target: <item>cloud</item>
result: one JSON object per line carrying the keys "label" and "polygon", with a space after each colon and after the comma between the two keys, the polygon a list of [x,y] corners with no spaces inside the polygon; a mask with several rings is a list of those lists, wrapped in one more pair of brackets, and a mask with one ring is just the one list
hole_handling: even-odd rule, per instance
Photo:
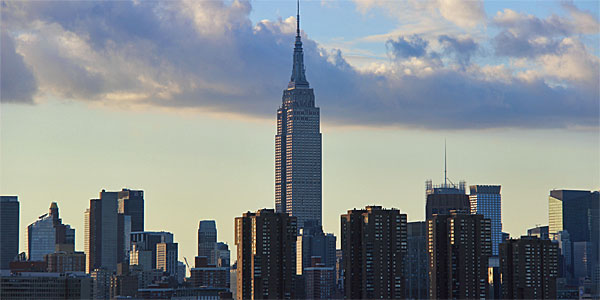
{"label": "cloud", "polygon": [[437,3],[440,14],[446,19],[463,28],[472,28],[482,23],[485,19],[485,14],[483,5],[483,1],[477,0],[473,1],[455,0],[438,0]]}
{"label": "cloud", "polygon": [[417,35],[413,35],[409,37],[400,37],[396,40],[391,39],[387,41],[388,49],[390,49],[394,57],[398,58],[421,57],[425,55],[428,42],[423,39]]}
{"label": "cloud", "polygon": [[35,79],[30,68],[25,63],[21,54],[17,53],[14,41],[6,30],[1,30],[0,51],[0,101],[6,102],[33,103],[33,96],[37,89]]}
{"label": "cloud", "polygon": [[[106,2],[7,2],[3,10],[2,26],[15,37],[16,46],[25,64],[30,66],[41,94],[86,101],[102,102],[108,105],[150,105],[172,109],[196,109],[272,119],[291,72],[295,19],[264,20],[254,24],[249,19],[251,5],[244,1],[140,2],[110,1]],[[392,39],[387,43],[391,61],[360,71],[349,65],[340,50],[325,50],[307,36],[303,35],[308,80],[314,88],[325,121],[341,125],[394,126],[436,129],[490,128],[499,127],[539,127],[598,126],[598,92],[586,79],[594,74],[583,73],[582,77],[561,77],[539,70],[526,76],[506,68],[471,64],[471,58],[479,45],[468,36],[445,35],[426,40],[423,36],[403,36]],[[433,42],[440,44],[444,53],[455,56],[462,68],[444,64],[439,52],[430,49]],[[568,84],[552,84],[563,80]]]}
{"label": "cloud", "polygon": [[455,56],[457,62],[463,67],[469,64],[471,58],[475,53],[478,50],[479,46],[472,38],[468,37],[454,37],[446,35],[442,35],[437,39],[442,45],[446,53],[450,54]]}

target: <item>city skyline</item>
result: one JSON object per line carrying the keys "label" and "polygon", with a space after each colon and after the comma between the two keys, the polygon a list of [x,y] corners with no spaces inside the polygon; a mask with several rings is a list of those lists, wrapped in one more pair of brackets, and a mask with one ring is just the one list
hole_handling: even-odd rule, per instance
{"label": "city skyline", "polygon": [[[113,94],[103,93],[104,100],[86,104],[76,99],[94,91],[82,91],[76,86],[70,90],[57,90],[43,73],[42,64],[36,65],[37,54],[30,52],[28,41],[35,43],[33,36],[18,35],[9,8],[2,8],[13,31],[2,31],[4,59],[8,53],[4,48],[13,45],[23,61],[32,64],[42,92],[31,98],[35,105],[17,105],[3,82],[2,129],[0,194],[20,196],[20,252],[24,251],[24,228],[37,219],[50,202],[59,202],[64,222],[76,228],[76,249],[83,250],[83,211],[100,190],[118,191],[124,188],[145,191],[145,230],[173,231],[181,257],[191,259],[196,251],[196,225],[199,220],[215,219],[222,240],[233,246],[233,218],[245,212],[274,207],[273,128],[273,111],[284,76],[262,87],[256,109],[243,103],[235,110],[210,101],[227,99],[218,96],[197,107],[178,103],[157,106],[127,101],[128,97],[139,97],[134,90],[129,96],[114,86]],[[307,38],[308,76],[315,76],[316,91],[323,114],[323,231],[340,234],[338,217],[347,210],[373,204],[397,208],[408,215],[408,221],[424,220],[425,193],[422,188],[426,179],[440,183],[442,165],[441,142],[446,137],[449,142],[449,177],[456,181],[465,179],[469,185],[501,185],[503,230],[517,237],[536,224],[547,224],[547,198],[551,189],[599,190],[599,158],[598,117],[592,113],[598,104],[584,102],[598,95],[585,84],[596,79],[598,49],[590,46],[581,51],[591,56],[592,73],[582,73],[583,78],[544,77],[541,87],[556,105],[538,116],[534,111],[544,106],[535,103],[528,114],[513,116],[487,103],[483,106],[498,116],[483,110],[469,110],[461,106],[466,122],[451,114],[448,119],[433,109],[427,119],[418,106],[405,106],[423,119],[416,121],[400,111],[390,109],[393,118],[378,104],[364,107],[351,97],[346,106],[340,106],[338,100],[349,95],[333,93],[324,75],[334,74],[351,86],[359,78],[368,87],[368,77],[349,77],[352,72],[367,72],[363,64],[341,53],[324,55],[330,65],[316,59],[316,44],[328,48],[327,43]],[[271,8],[268,4],[235,2],[200,9],[229,13],[223,21],[227,25],[245,26],[240,19],[266,31],[276,27],[287,57],[273,56],[272,68],[287,72],[293,35],[289,28],[296,20],[292,17],[277,21],[262,21],[257,17]],[[400,65],[399,57],[413,51],[401,64],[416,60],[425,63],[443,51],[426,48],[432,37],[413,33],[390,36],[386,43],[394,57],[387,67]],[[547,10],[563,9],[562,19],[573,21],[571,31],[558,39],[565,43],[580,35],[585,46],[597,39],[597,10],[591,13],[567,3]],[[55,35],[77,44],[79,31],[56,19],[35,16],[33,12],[28,17],[39,18],[49,25],[44,29],[20,28],[26,30],[56,29]],[[518,19],[532,7],[522,6],[509,11],[485,12],[498,28],[511,32],[510,17]],[[583,85],[583,93],[572,96],[583,104],[585,113],[564,105],[564,99],[554,94],[562,84],[568,93]],[[455,62],[434,71],[450,72],[451,66],[458,66],[457,74],[469,73],[466,67],[479,66],[479,59],[472,53],[473,58],[457,55]],[[519,84],[501,86],[518,97],[533,96],[518,89],[525,81],[510,77]],[[379,8],[358,3],[354,9],[367,11],[363,17],[367,19]],[[460,41],[445,32],[436,38],[440,45]],[[159,98],[178,89],[172,86],[151,92]],[[546,12],[535,11],[535,18],[545,24],[552,18]],[[313,21],[308,35],[326,39],[323,31],[311,29],[319,22]],[[440,12],[447,20],[462,28],[461,19]],[[175,223],[160,221],[166,216],[174,218]],[[420,74],[424,84],[433,77]],[[308,3],[309,17],[316,4]],[[585,1],[576,4],[593,10]],[[471,91],[465,90],[465,98],[473,97]],[[473,80],[466,83],[481,89]],[[266,102],[272,109],[263,111]],[[333,81],[333,87],[345,86]],[[114,106],[107,99],[120,102]],[[592,25],[585,30],[584,21]],[[553,125],[544,119],[555,119]]]}

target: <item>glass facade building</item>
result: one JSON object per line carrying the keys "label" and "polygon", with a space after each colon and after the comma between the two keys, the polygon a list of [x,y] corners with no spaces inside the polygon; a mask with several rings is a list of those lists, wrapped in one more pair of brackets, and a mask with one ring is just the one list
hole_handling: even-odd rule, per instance
{"label": "glass facade building", "polygon": [[491,221],[492,256],[497,256],[498,254],[499,244],[502,243],[502,230],[501,207],[501,193],[500,195],[501,185],[472,185],[470,188],[470,193],[469,197],[470,203],[470,210],[472,214],[480,214]]}
{"label": "glass facade building", "polygon": [[28,226],[27,230],[26,241],[28,260],[33,261],[43,261],[45,255],[55,253],[56,249],[56,245],[63,245],[65,244],[74,246],[75,229],[73,229],[68,225],[62,224],[62,221],[59,217],[59,210],[55,201],[51,205],[48,213],[40,216],[38,220]]}
{"label": "glass facade building", "polygon": [[0,248],[0,269],[9,269],[9,263],[17,256],[19,249],[19,204],[17,196],[0,196],[0,241],[1,239]]}

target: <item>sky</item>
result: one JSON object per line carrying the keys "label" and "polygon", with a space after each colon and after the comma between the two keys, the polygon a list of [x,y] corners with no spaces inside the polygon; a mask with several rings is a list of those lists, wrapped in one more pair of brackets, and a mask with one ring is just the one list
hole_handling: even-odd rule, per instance
{"label": "sky", "polygon": [[[83,212],[102,189],[113,192],[126,188],[145,190],[146,229],[172,231],[180,245],[180,260],[195,256],[199,220],[216,219],[220,240],[228,243],[234,256],[234,218],[247,211],[274,207],[274,144],[276,111],[291,73],[296,10],[294,1],[171,1],[45,2],[1,1],[0,195],[18,195],[21,205],[21,251],[25,251],[25,227],[46,212],[52,201],[57,201],[63,221],[76,229],[76,249],[83,250]],[[306,74],[321,109],[323,141],[323,229],[339,236],[340,216],[348,210],[374,204],[398,208],[413,222],[425,218],[425,180],[443,182],[444,146],[447,142],[448,176],[453,181],[465,180],[468,184],[502,184],[502,230],[518,237],[537,224],[547,224],[547,203],[550,189],[600,189],[600,45],[599,4],[595,1],[358,1],[301,1],[301,24],[305,55]]]}

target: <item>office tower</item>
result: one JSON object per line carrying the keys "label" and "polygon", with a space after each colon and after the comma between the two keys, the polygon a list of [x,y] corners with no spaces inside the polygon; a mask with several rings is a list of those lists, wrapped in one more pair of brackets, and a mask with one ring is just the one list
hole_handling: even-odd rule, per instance
{"label": "office tower", "polygon": [[157,265],[156,268],[161,270],[166,273],[170,276],[177,277],[178,257],[178,243],[158,243],[156,246],[156,261]]}
{"label": "office tower", "polygon": [[[147,265],[147,259],[138,257],[137,260],[138,264],[143,265],[143,270],[157,269],[156,254],[156,245],[160,243],[173,243],[174,241],[172,233],[163,231],[159,232],[147,231],[142,232],[132,232],[130,236],[131,240],[132,250],[135,246],[135,251],[138,251],[138,253],[132,255],[141,255],[146,257],[147,253],[145,251],[151,251],[151,263],[149,267]],[[130,260],[130,264],[134,265]]]}
{"label": "office tower", "polygon": [[235,219],[235,243],[237,247],[237,258],[236,293],[237,299],[251,299],[274,298],[283,299],[296,298],[294,292],[294,279],[296,271],[296,256],[295,249],[297,229],[296,218],[284,213],[277,213],[272,209],[262,209],[254,213],[248,212]]}
{"label": "office tower", "polygon": [[297,265],[297,274],[302,276],[304,268],[312,267],[312,260],[315,256],[320,258],[320,263],[327,267],[335,267],[336,259],[336,238],[332,233],[325,234],[322,229],[322,226],[318,225],[316,221],[310,220],[305,222],[304,228],[300,229],[296,244],[297,257],[296,261]]}
{"label": "office tower", "polygon": [[344,277],[343,268],[343,261],[342,256],[343,258],[342,250],[340,249],[336,249],[336,293],[334,298],[338,299],[343,298],[344,289],[343,282],[343,275]]}
{"label": "office tower", "polygon": [[458,185],[446,182],[439,185],[433,185],[431,180],[426,180],[426,219],[430,219],[434,214],[449,214],[451,210],[470,212],[470,203],[469,196],[465,194],[465,182],[461,181]]}
{"label": "office tower", "polygon": [[347,214],[341,215],[341,233],[342,259],[344,267],[344,297],[349,299],[400,298],[405,297],[405,279],[403,266],[407,250],[407,216],[396,209],[384,209],[380,206],[368,206],[364,209],[349,210]]}
{"label": "office tower", "polygon": [[193,287],[202,287],[225,288],[230,289],[230,271],[229,267],[221,267],[209,264],[207,257],[196,257],[195,267],[191,269],[191,275],[190,279]]}
{"label": "office tower", "polygon": [[122,191],[118,192],[118,212],[121,214],[126,215],[131,217],[131,232],[139,232],[144,231],[144,193],[142,190],[138,190],[122,189]]}
{"label": "office tower", "polygon": [[277,113],[277,134],[275,138],[275,197],[276,211],[287,213],[292,216],[297,217],[298,229],[304,227],[304,222],[308,220],[316,220],[318,225],[322,225],[322,154],[320,126],[320,113],[319,108],[315,106],[315,99],[313,90],[306,79],[299,25],[299,14],[298,12],[296,38],[293,59],[293,68],[291,78],[287,89],[283,91],[282,104]]}
{"label": "office tower", "polygon": [[140,266],[143,271],[148,271],[154,269],[153,262],[153,256],[156,261],[156,255],[150,250],[145,250],[141,249],[139,245],[133,243],[130,253],[130,265],[134,266],[135,265]]}
{"label": "office tower", "polygon": [[556,299],[556,294],[557,288],[556,281],[558,274],[558,247],[557,243],[532,236],[522,236],[521,239],[512,239],[501,244],[500,247],[500,265],[502,281],[502,293],[503,299]]}
{"label": "office tower", "polygon": [[491,223],[489,219],[485,219],[482,215],[457,212],[452,212],[448,215],[436,215],[428,221],[428,246],[430,266],[429,276],[430,280],[430,299],[462,299],[485,298],[486,294],[488,275],[488,259],[491,254]]}
{"label": "office tower", "polygon": [[71,274],[67,275],[59,273],[36,273],[4,274],[0,275],[0,299],[6,300],[33,299],[91,299],[93,295],[93,281],[88,274]]}
{"label": "office tower", "polygon": [[66,273],[73,272],[86,272],[86,257],[84,252],[78,252],[74,251],[74,247],[71,245],[62,245],[58,244],[55,252],[48,254],[44,255],[44,260],[47,264],[47,271],[50,272]]}
{"label": "office tower", "polygon": [[210,264],[216,265],[216,259],[215,252],[217,241],[217,233],[216,224],[214,220],[204,220],[199,222],[198,237],[198,256],[204,256],[208,258],[209,265]]}
{"label": "office tower", "polygon": [[559,232],[568,233],[570,249],[561,248],[561,253],[568,252],[571,254],[570,261],[566,261],[564,265],[571,266],[572,270],[566,270],[572,278],[567,278],[570,283],[574,284],[581,280],[593,278],[594,270],[600,268],[599,260],[600,230],[600,192],[596,191],[592,192],[579,190],[551,190],[549,198],[549,236],[554,239],[558,236]]}
{"label": "office tower", "polygon": [[216,245],[215,253],[216,261],[216,266],[229,268],[230,266],[230,252],[229,248],[227,244],[222,242],[218,242]]}
{"label": "office tower", "polygon": [[28,226],[27,231],[27,249],[28,259],[34,261],[39,261],[43,260],[46,254],[50,254],[55,252],[58,245],[68,245],[70,248],[74,248],[75,230],[70,227],[70,225],[62,224],[62,221],[59,217],[59,210],[56,202],[52,202],[50,206],[49,213],[40,216],[38,220]]}
{"label": "office tower", "polygon": [[527,236],[533,236],[537,237],[541,239],[549,239],[549,226],[536,226],[536,227],[528,229],[527,232]]}
{"label": "office tower", "polygon": [[335,267],[331,266],[329,267],[324,265],[321,261],[320,257],[313,257],[312,259],[311,266],[305,268],[304,271],[305,289],[306,299],[332,299],[334,296],[336,287],[335,282],[336,277],[335,272]]}
{"label": "office tower", "polygon": [[19,249],[19,204],[17,196],[0,196],[0,269],[9,269],[9,263],[17,256]]}
{"label": "office tower", "polygon": [[85,248],[87,259],[86,271],[89,273],[98,268],[103,268],[110,272],[116,272],[117,264],[126,260],[127,250],[130,228],[130,217],[122,214],[118,213],[118,192],[108,192],[101,190],[99,199],[90,199],[90,208],[85,211]]}
{"label": "office tower", "polygon": [[429,257],[427,249],[427,239],[428,235],[427,230],[427,223],[423,221],[417,222],[407,222],[407,254],[405,264],[406,286],[406,298],[411,299],[425,299],[429,297]]}
{"label": "office tower", "polygon": [[470,200],[470,210],[472,214],[480,214],[491,221],[492,254],[492,256],[498,256],[498,247],[502,240],[501,202],[500,185],[471,185],[469,198]]}

